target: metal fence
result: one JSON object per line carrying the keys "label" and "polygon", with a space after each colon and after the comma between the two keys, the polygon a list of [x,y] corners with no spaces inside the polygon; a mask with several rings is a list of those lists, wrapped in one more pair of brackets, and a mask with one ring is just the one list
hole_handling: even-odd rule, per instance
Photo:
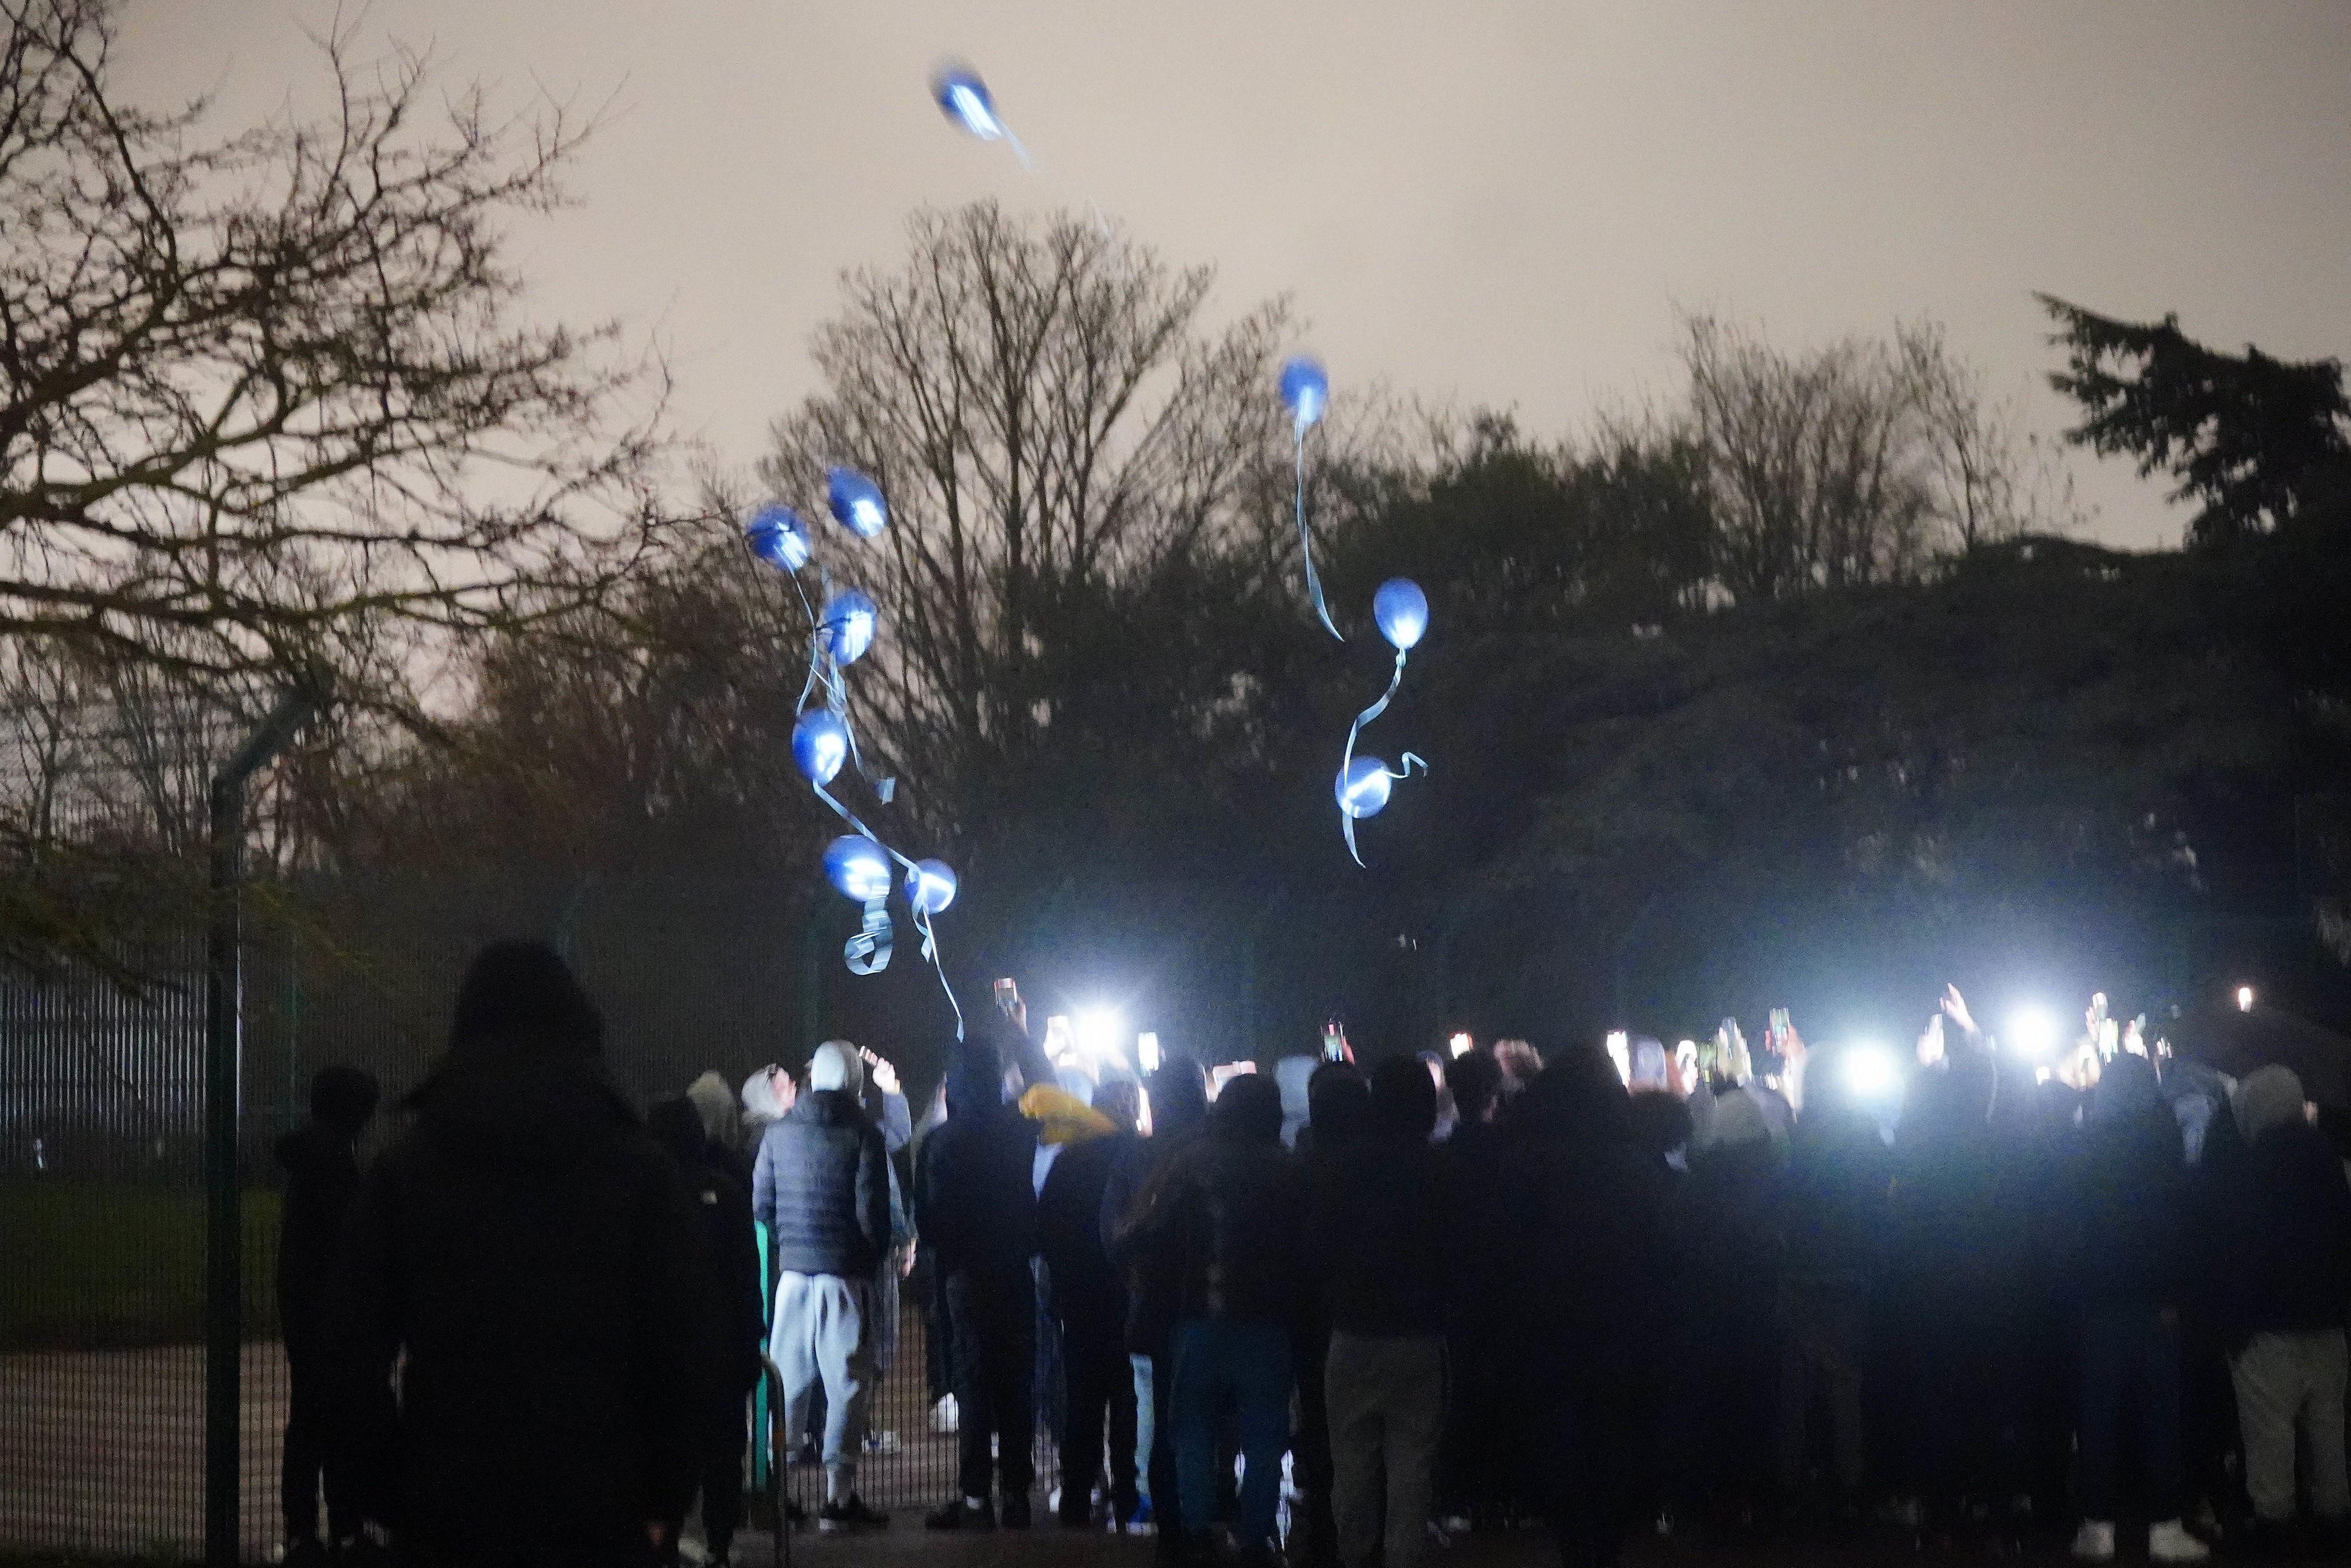
{"label": "metal fence", "polygon": [[[0,974],[0,1550],[192,1556],[204,1542],[204,944],[194,933],[119,956],[146,979],[135,991],[86,968]],[[279,1550],[279,1458],[287,1388],[276,1328],[273,1282],[282,1175],[268,1157],[271,1142],[298,1121],[310,1074],[331,1063],[373,1070],[392,1099],[421,1079],[439,1044],[461,966],[484,939],[523,931],[555,932],[605,1012],[615,1079],[641,1103],[716,1066],[736,1082],[765,1061],[797,1061],[829,1011],[776,956],[798,950],[804,911],[761,887],[719,883],[598,890],[548,880],[537,886],[264,888],[248,902],[238,1147],[245,1240],[240,1542],[247,1561],[269,1561]],[[918,1289],[903,1302],[898,1352],[871,1407],[874,1437],[861,1487],[875,1507],[913,1510],[953,1494],[954,1437],[935,1431],[925,1371],[928,1330]],[[821,1488],[804,1467],[788,1466],[786,1483],[811,1509]],[[1051,1476],[1050,1444],[1040,1444],[1040,1476]],[[378,1147],[398,1118],[379,1118]]]}

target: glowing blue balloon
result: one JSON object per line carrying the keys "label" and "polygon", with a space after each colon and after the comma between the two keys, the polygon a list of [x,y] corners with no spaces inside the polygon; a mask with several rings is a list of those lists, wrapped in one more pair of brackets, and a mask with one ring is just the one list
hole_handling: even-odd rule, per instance
{"label": "glowing blue balloon", "polygon": [[892,883],[892,865],[883,851],[872,840],[858,835],[842,835],[832,841],[824,854],[823,864],[826,877],[843,895],[862,904],[887,898]]}
{"label": "glowing blue balloon", "polygon": [[745,535],[755,556],[787,572],[795,573],[810,558],[810,537],[805,524],[793,508],[770,501],[757,507],[745,524]]}
{"label": "glowing blue balloon", "polygon": [[1396,577],[1384,582],[1375,593],[1374,609],[1375,621],[1386,640],[1399,651],[1409,650],[1425,636],[1429,613],[1425,595],[1418,586],[1409,578]]}
{"label": "glowing blue balloon", "polygon": [[1280,390],[1281,400],[1292,415],[1297,431],[1301,432],[1321,421],[1327,407],[1329,392],[1327,375],[1318,360],[1301,356],[1286,361],[1280,373]]}
{"label": "glowing blue balloon", "polygon": [[874,482],[854,470],[835,465],[829,470],[829,510],[835,520],[862,538],[870,539],[877,535],[888,522],[888,510],[883,493]]}
{"label": "glowing blue balloon", "polygon": [[835,595],[825,603],[820,620],[820,633],[830,647],[834,660],[844,666],[854,663],[871,646],[877,628],[878,611],[872,601],[862,592],[850,588]]}
{"label": "glowing blue balloon", "polygon": [[805,778],[820,788],[830,784],[844,764],[850,753],[850,736],[843,720],[825,708],[814,708],[801,715],[795,725],[790,742],[795,764]]}
{"label": "glowing blue balloon", "polygon": [[933,78],[933,97],[948,119],[979,140],[994,140],[1005,138],[1008,130],[997,115],[991,94],[977,74],[966,67],[945,67]]}
{"label": "glowing blue balloon", "polygon": [[1377,815],[1389,802],[1393,779],[1384,761],[1376,757],[1358,756],[1351,759],[1334,783],[1334,795],[1343,813],[1350,818],[1360,819]]}
{"label": "glowing blue balloon", "polygon": [[904,877],[909,905],[920,913],[934,916],[951,906],[959,888],[956,872],[942,860],[927,858],[917,863]]}

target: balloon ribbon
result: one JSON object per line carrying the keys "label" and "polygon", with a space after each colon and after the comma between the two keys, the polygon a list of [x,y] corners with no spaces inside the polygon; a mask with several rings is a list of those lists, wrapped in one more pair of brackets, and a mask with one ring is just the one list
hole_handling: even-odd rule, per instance
{"label": "balloon ribbon", "polygon": [[1338,640],[1345,640],[1333,623],[1328,612],[1325,597],[1313,560],[1305,509],[1303,452],[1306,426],[1300,424],[1296,431],[1296,471],[1295,499],[1296,517],[1306,580],[1313,607],[1324,628]]}
{"label": "balloon ribbon", "polygon": [[[1381,697],[1356,716],[1349,732],[1338,777],[1344,781],[1352,763],[1353,747],[1362,727],[1382,715],[1399,690],[1408,654],[1405,649],[1397,649],[1391,680]],[[1429,765],[1416,754],[1408,752],[1402,756],[1402,771],[1382,768],[1388,778],[1400,780],[1409,778],[1416,764],[1426,774]],[[1360,867],[1364,866],[1356,845],[1354,835],[1354,816],[1342,808],[1343,832],[1352,857]]]}

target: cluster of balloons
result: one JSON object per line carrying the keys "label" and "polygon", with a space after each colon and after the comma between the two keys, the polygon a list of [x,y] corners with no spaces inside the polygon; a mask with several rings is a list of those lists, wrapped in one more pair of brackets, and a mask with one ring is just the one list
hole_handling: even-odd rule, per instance
{"label": "cluster of balloons", "polygon": [[1384,582],[1374,594],[1373,615],[1383,636],[1396,651],[1392,678],[1383,695],[1359,714],[1351,727],[1333,792],[1342,815],[1343,833],[1352,857],[1360,867],[1364,863],[1354,839],[1354,822],[1378,814],[1388,803],[1394,781],[1409,777],[1415,765],[1426,772],[1427,763],[1411,752],[1403,753],[1401,770],[1390,770],[1381,757],[1354,755],[1355,742],[1364,726],[1382,715],[1399,689],[1409,651],[1423,639],[1428,626],[1428,606],[1422,589],[1409,578],[1396,577]]}
{"label": "cluster of balloons", "polygon": [[[832,592],[828,582],[821,609],[810,611],[810,666],[790,741],[794,764],[820,798],[854,830],[832,840],[822,857],[825,877],[842,895],[863,906],[863,926],[844,946],[844,959],[852,972],[867,975],[886,969],[893,952],[893,927],[887,903],[902,867],[905,900],[923,940],[922,956],[937,970],[962,1035],[962,1018],[940,959],[932,919],[953,904],[958,887],[956,872],[942,859],[912,860],[890,847],[831,791],[843,769],[854,763],[863,772],[848,711],[846,671],[872,648],[879,627],[879,611],[872,597],[853,587]],[[792,507],[772,501],[757,505],[744,523],[745,540],[755,556],[790,576],[807,606],[798,575],[811,558],[812,542],[808,525]],[[876,537],[888,524],[888,505],[879,484],[852,468],[834,466],[828,472],[828,509],[835,521],[862,540]],[[869,780],[883,805],[893,799],[893,779]]]}

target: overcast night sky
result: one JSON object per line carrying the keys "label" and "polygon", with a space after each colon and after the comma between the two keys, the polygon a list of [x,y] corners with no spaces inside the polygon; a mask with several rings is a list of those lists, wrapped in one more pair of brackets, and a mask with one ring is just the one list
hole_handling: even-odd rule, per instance
{"label": "overcast night sky", "polygon": [[[2176,311],[2194,337],[2298,358],[2351,355],[2351,4],[1656,0],[1512,5],[1466,0],[1015,0],[986,5],[925,0],[375,0],[361,37],[434,44],[448,80],[481,78],[510,106],[545,91],[607,114],[572,182],[584,206],[517,239],[542,309],[574,318],[615,317],[672,355],[682,424],[738,467],[758,455],[767,421],[810,389],[806,337],[833,308],[841,267],[897,259],[908,211],[993,193],[1015,207],[1098,204],[1177,262],[1217,265],[1223,311],[1287,290],[1341,391],[1376,378],[1421,397],[1512,409],[1534,433],[1569,433],[1592,411],[1671,389],[1675,306],[1714,309],[1794,348],[1928,313],[2048,430],[2065,414],[2039,379],[2053,364],[2034,289],[2130,317]],[[214,90],[225,126],[319,81],[305,31],[331,25],[333,0],[130,0],[119,58],[124,82],[151,102]],[[2095,535],[2131,546],[2177,542],[2184,517],[2125,466],[2079,461]],[[951,55],[980,69],[1039,168],[953,131],[926,99],[929,68]]]}

